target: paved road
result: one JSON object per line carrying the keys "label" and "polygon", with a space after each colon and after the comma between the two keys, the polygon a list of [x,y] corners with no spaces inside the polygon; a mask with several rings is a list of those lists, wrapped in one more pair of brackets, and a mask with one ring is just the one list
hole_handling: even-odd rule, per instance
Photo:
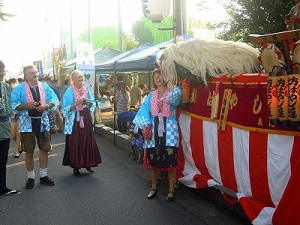
{"label": "paved road", "polygon": [[[11,146],[7,173],[9,186],[20,190],[21,194],[17,196],[0,196],[0,220],[2,225],[23,225],[28,224],[33,225],[38,224],[57,225],[64,224],[68,225],[119,224],[165,224],[180,225],[184,224],[213,225],[234,225],[249,224],[243,216],[239,217],[231,211],[235,209],[240,216],[241,213],[239,207],[234,207],[229,211],[228,206],[216,197],[219,193],[215,192],[214,201],[206,197],[212,194],[214,190],[195,190],[183,187],[177,190],[175,202],[167,203],[165,199],[167,184],[162,184],[156,198],[151,200],[146,197],[150,189],[148,172],[140,165],[131,160],[128,152],[115,146],[107,140],[95,134],[97,142],[101,152],[103,162],[92,174],[82,169],[82,177],[73,177],[71,168],[61,165],[64,147],[64,135],[57,133],[52,136],[53,149],[50,155],[48,168],[49,176],[57,183],[52,187],[41,186],[36,178],[36,184],[34,189],[30,190],[25,189],[26,175],[23,153],[17,160],[13,156],[15,142],[11,141]],[[35,171],[38,179],[38,156],[36,151]]]}

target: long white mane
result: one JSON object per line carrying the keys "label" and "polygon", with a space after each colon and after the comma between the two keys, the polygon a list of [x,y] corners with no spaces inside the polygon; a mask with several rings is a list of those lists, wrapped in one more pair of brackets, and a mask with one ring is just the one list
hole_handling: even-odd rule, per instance
{"label": "long white mane", "polygon": [[175,83],[177,76],[174,60],[178,64],[184,67],[197,77],[202,79],[205,84],[209,77],[219,77],[224,74],[229,74],[252,73],[260,71],[258,60],[259,51],[247,44],[238,42],[229,41],[225,41],[217,39],[209,40],[205,40],[197,38],[175,44],[170,45],[159,53],[157,57],[157,61],[161,67],[162,73],[165,76]]}

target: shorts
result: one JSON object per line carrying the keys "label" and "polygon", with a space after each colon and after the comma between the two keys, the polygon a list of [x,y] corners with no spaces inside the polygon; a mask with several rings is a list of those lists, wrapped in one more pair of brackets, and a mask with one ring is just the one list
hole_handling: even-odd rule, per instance
{"label": "shorts", "polygon": [[20,133],[21,136],[21,140],[22,150],[26,152],[30,153],[34,152],[36,144],[36,138],[37,140],[38,148],[41,150],[46,151],[48,151],[47,152],[51,150],[50,138],[50,134],[48,132],[46,136],[45,133],[37,132],[24,132]]}

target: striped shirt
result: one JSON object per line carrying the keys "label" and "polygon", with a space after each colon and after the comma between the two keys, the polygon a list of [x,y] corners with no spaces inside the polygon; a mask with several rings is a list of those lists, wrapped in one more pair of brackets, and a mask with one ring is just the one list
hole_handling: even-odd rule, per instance
{"label": "striped shirt", "polygon": [[116,95],[117,112],[122,112],[127,111],[129,110],[130,102],[130,94],[127,90],[125,93],[122,93],[122,91],[118,91]]}

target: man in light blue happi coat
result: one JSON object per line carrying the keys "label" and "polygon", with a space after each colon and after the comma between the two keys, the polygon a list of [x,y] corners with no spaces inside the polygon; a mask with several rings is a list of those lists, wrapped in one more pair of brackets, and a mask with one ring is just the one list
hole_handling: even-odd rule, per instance
{"label": "man in light blue happi coat", "polygon": [[33,156],[37,140],[39,151],[40,175],[40,183],[49,186],[53,186],[54,182],[48,177],[47,169],[48,161],[48,153],[51,149],[50,138],[49,130],[50,131],[49,117],[48,116],[49,110],[55,111],[58,106],[58,99],[54,91],[50,88],[48,84],[38,81],[38,71],[34,65],[28,65],[23,70],[25,81],[18,85],[13,91],[11,97],[11,102],[13,110],[17,110],[20,115],[20,131],[22,148],[26,153],[25,160],[28,178],[25,187],[28,189],[33,189],[35,180],[34,163]]}

